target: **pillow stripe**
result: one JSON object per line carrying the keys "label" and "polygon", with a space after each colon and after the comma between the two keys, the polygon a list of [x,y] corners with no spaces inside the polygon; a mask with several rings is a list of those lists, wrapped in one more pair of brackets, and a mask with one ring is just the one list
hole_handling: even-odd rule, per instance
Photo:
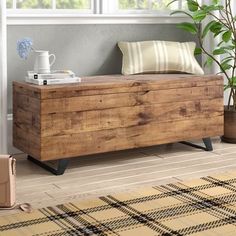
{"label": "pillow stripe", "polygon": [[191,52],[189,44],[185,44],[187,48],[189,59],[191,61],[190,65],[191,63],[191,69],[193,72],[194,69],[194,65],[193,67],[194,63],[191,56]]}
{"label": "pillow stripe", "polygon": [[192,50],[194,55],[195,47],[191,49],[190,46],[191,45],[188,45],[189,49],[189,53],[192,60],[192,70],[195,71],[196,69],[196,63],[194,63],[195,58],[193,57],[191,57],[191,52]]}
{"label": "pillow stripe", "polygon": [[135,51],[136,65],[136,69],[137,73],[140,73],[141,68],[139,67],[141,67],[140,62],[140,60],[138,48],[138,43],[136,43],[135,46]]}
{"label": "pillow stripe", "polygon": [[158,52],[159,60],[159,64],[160,70],[158,71],[164,71],[163,64],[161,60],[162,56],[163,53],[161,53],[162,51],[161,42],[157,42],[158,49],[159,53]]}
{"label": "pillow stripe", "polygon": [[168,69],[169,60],[168,55],[166,42],[162,41],[162,44],[164,56],[164,62],[163,60],[164,64],[164,71],[163,72],[167,73],[169,68]]}
{"label": "pillow stripe", "polygon": [[159,69],[159,62],[158,64],[159,61],[157,48],[156,41],[152,41],[154,49],[155,57],[156,61],[155,59],[155,71],[158,71]]}
{"label": "pillow stripe", "polygon": [[136,73],[140,73],[140,63],[139,58],[138,47],[137,43],[135,44],[134,45],[134,54],[133,54],[135,58],[136,72]]}
{"label": "pillow stripe", "polygon": [[182,50],[183,48],[182,52],[185,62],[185,70],[188,71],[189,70],[188,65],[189,64],[188,61],[188,56],[186,46],[187,45],[181,44],[182,46]]}
{"label": "pillow stripe", "polygon": [[178,43],[178,52],[180,59],[181,71],[185,71],[185,63],[184,56],[182,52],[182,44],[180,43]]}
{"label": "pillow stripe", "polygon": [[[127,74],[134,74],[134,70],[133,72],[134,66],[132,58],[132,55],[131,44],[127,44],[128,48],[128,59],[127,64],[129,64],[130,65],[129,70],[130,68],[130,73]],[[125,73],[125,71],[123,71],[124,69],[124,65],[123,65],[122,72],[124,75]]]}
{"label": "pillow stripe", "polygon": [[189,54],[188,47],[186,44],[183,44],[183,46],[185,49],[186,63],[186,70],[191,71],[192,71],[192,61]]}
{"label": "pillow stripe", "polygon": [[159,56],[161,59],[160,58],[161,70],[160,71],[164,72],[165,68],[165,54],[162,41],[161,41],[157,44],[159,44],[159,50],[160,48],[159,55]]}
{"label": "pillow stripe", "polygon": [[140,60],[140,56],[138,48],[138,43],[136,43],[135,46],[135,54],[137,62],[137,73],[140,73],[141,67]]}
{"label": "pillow stripe", "polygon": [[144,41],[142,42],[119,42],[118,45],[121,50],[123,54],[122,73],[126,75],[132,74],[147,73],[159,73],[180,72],[203,75],[204,73],[202,69],[196,60],[194,56],[195,42],[188,42],[184,43],[168,41]]}
{"label": "pillow stripe", "polygon": [[181,49],[182,49],[180,53],[181,53],[183,58],[184,58],[184,71],[187,71],[188,70],[187,66],[188,62],[187,55],[185,51],[186,51],[186,49],[184,45],[185,44],[181,44]]}
{"label": "pillow stripe", "polygon": [[139,71],[140,73],[144,70],[143,65],[143,56],[140,43],[138,41],[137,46],[138,50],[139,62],[140,66]]}
{"label": "pillow stripe", "polygon": [[131,53],[133,64],[133,73],[137,73],[136,68],[136,63],[135,59],[134,50],[135,45],[133,44],[129,45],[131,46]]}

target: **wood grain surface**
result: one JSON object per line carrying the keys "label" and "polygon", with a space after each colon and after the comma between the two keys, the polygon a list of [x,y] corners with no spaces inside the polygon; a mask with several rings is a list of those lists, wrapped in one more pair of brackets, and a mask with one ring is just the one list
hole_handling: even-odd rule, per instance
{"label": "wood grain surface", "polygon": [[82,83],[63,85],[39,86],[18,82],[13,82],[13,117],[14,121],[13,130],[13,145],[28,154],[44,161],[119,150],[141,147],[192,139],[215,136],[223,134],[223,80],[221,76],[198,76],[177,74],[179,75],[172,75],[102,76],[82,78]]}

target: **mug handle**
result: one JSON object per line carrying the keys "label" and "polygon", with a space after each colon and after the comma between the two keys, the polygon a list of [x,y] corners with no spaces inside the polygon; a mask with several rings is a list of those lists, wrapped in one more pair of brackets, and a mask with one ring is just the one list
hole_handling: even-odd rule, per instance
{"label": "mug handle", "polygon": [[50,62],[50,66],[51,66],[55,63],[56,57],[54,54],[50,54],[49,57],[49,61],[51,56],[52,57],[53,57],[51,64]]}

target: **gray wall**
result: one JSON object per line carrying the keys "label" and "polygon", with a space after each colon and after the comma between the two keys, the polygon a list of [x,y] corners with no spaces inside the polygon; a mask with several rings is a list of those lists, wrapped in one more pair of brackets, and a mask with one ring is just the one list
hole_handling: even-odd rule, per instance
{"label": "gray wall", "polygon": [[193,36],[180,30],[176,29],[176,25],[172,24],[160,24],[156,25],[58,25],[24,26],[8,26],[8,108],[10,114],[12,109],[12,80],[24,80],[27,71],[33,69],[34,57],[33,53],[26,61],[20,59],[16,52],[16,41],[24,37],[29,37],[33,39],[35,49],[40,50],[48,50],[56,55],[57,59],[52,69],[71,69],[79,76],[89,75],[112,74],[120,73],[121,69],[121,54],[116,45],[118,41],[159,40],[182,41],[195,41]]}

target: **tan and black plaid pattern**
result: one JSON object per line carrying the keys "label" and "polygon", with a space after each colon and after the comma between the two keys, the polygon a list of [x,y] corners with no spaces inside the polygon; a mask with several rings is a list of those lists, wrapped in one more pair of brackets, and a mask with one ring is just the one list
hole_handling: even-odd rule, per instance
{"label": "tan and black plaid pattern", "polygon": [[48,236],[77,235],[122,235],[127,236],[131,235],[138,236],[161,235],[165,236],[172,235],[188,235],[221,236],[236,235],[236,171],[222,175],[218,175],[201,178],[201,179],[149,188],[140,189],[135,192],[127,193],[121,193],[98,198],[91,200],[86,200],[50,207],[39,209],[30,214],[22,213],[0,218],[0,236],[9,236]]}

